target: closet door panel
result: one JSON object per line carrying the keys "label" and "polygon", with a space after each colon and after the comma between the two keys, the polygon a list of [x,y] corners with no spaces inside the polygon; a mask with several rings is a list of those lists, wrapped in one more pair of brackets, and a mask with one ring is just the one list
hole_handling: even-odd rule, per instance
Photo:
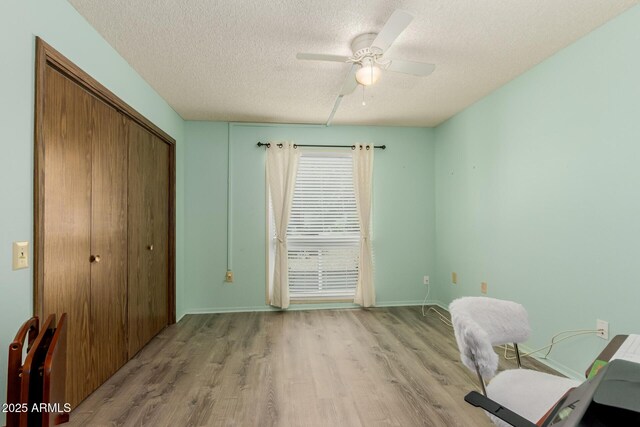
{"label": "closet door panel", "polygon": [[59,315],[65,311],[68,315],[67,344],[67,365],[66,396],[69,403],[74,407],[92,391],[90,360],[90,284],[91,170],[91,144],[86,143],[91,136],[91,106],[93,98],[73,82],[48,66],[45,71],[47,84],[43,122],[44,158],[44,224],[43,258],[44,280],[42,299],[42,312],[44,316],[53,313]]}
{"label": "closet door panel", "polygon": [[129,225],[129,351],[130,358],[167,325],[167,319],[168,201],[168,158],[165,144],[145,129],[130,120],[129,125],[129,203],[128,207]]}
{"label": "closet door panel", "polygon": [[127,361],[128,350],[127,341],[127,185],[127,158],[128,154],[125,118],[114,109],[93,98],[92,111],[92,216],[91,255],[97,258],[91,264],[91,327],[92,349],[91,356],[93,371],[93,387],[97,387],[105,381]]}
{"label": "closet door panel", "polygon": [[152,227],[151,233],[152,237],[151,243],[154,247],[151,256],[154,289],[152,293],[153,299],[154,315],[152,329],[155,335],[168,325],[168,286],[169,244],[168,240],[169,220],[169,146],[154,135],[153,140],[154,166],[153,173],[155,185],[152,201],[151,223]]}

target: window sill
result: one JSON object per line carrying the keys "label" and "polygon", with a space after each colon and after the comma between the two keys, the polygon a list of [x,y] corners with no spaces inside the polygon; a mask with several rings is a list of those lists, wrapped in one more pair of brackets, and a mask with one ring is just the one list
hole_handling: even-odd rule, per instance
{"label": "window sill", "polygon": [[290,301],[291,304],[312,304],[335,303],[353,303],[353,298],[347,299],[349,298],[320,298],[298,299],[293,299],[293,297]]}

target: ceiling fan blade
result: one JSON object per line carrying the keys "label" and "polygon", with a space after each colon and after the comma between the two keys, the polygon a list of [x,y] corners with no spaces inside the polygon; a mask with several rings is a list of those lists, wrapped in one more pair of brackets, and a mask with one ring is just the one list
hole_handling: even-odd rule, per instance
{"label": "ceiling fan blade", "polygon": [[299,60],[305,60],[324,61],[341,62],[345,62],[350,58],[347,56],[335,55],[325,54],[303,53],[298,53],[295,57]]}
{"label": "ceiling fan blade", "polygon": [[409,74],[419,76],[425,76],[429,75],[433,72],[435,68],[434,64],[409,61],[393,59],[385,70],[401,73]]}
{"label": "ceiling fan blade", "polygon": [[340,92],[340,96],[348,95],[352,93],[356,88],[358,84],[355,77],[356,72],[358,67],[354,64],[352,64],[351,68],[346,78],[342,88]]}
{"label": "ceiling fan blade", "polygon": [[371,46],[372,48],[376,48],[383,52],[386,51],[389,47],[406,28],[413,19],[413,16],[407,12],[398,9],[394,11],[390,18],[388,20],[383,28],[378,34]]}

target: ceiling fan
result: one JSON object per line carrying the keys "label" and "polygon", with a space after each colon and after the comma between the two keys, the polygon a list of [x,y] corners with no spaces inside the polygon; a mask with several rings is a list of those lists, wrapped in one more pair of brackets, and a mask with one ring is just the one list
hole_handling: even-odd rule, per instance
{"label": "ceiling fan", "polygon": [[374,84],[379,78],[382,70],[421,76],[431,75],[435,68],[434,64],[424,63],[388,58],[383,55],[397,38],[407,27],[413,19],[412,15],[405,11],[395,10],[379,33],[367,33],[357,36],[351,44],[352,56],[344,56],[327,54],[299,53],[295,56],[300,60],[310,60],[340,62],[353,64],[343,85],[329,120],[330,122],[342,97],[352,93],[359,84],[366,86]]}

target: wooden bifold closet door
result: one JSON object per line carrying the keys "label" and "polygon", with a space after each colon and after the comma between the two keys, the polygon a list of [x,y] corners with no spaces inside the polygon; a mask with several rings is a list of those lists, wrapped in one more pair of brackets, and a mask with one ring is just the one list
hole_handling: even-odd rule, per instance
{"label": "wooden bifold closet door", "polygon": [[39,40],[36,100],[36,125],[34,311],[39,316],[67,312],[67,360],[66,401],[75,407],[130,359],[162,329],[175,321],[173,263],[175,258],[174,217],[174,141],[159,137],[139,115],[46,44]]}
{"label": "wooden bifold closet door", "polygon": [[44,118],[45,158],[45,251],[43,307],[45,314],[68,312],[68,328],[67,397],[74,406],[125,363],[127,359],[126,335],[127,245],[127,144],[123,117],[52,68],[47,68],[46,114]]}
{"label": "wooden bifold closet door", "polygon": [[154,336],[167,325],[167,289],[168,243],[167,237],[168,221],[168,191],[156,191],[160,188],[169,189],[169,158],[168,147],[152,134],[135,123],[130,121],[128,131],[129,139],[136,142],[129,145],[129,218],[130,225],[129,240],[130,267],[129,272],[129,282],[137,285],[129,287],[129,354],[134,355]]}

